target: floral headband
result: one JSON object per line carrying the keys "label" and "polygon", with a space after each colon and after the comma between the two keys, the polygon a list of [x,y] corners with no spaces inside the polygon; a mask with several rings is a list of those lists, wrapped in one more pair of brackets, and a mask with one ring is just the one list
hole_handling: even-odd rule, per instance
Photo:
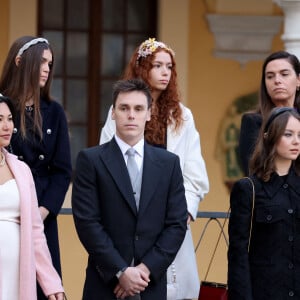
{"label": "floral headband", "polygon": [[49,45],[49,43],[47,39],[43,38],[37,38],[33,39],[23,45],[19,50],[17,54],[17,56],[21,56],[28,48],[38,43],[45,43]]}
{"label": "floral headband", "polygon": [[155,38],[149,38],[149,39],[144,41],[140,46],[138,52],[137,60],[138,60],[142,57],[147,57],[148,55],[152,55],[152,53],[156,51],[157,48],[160,48],[165,49],[171,52],[172,55],[175,56],[175,52],[172,49],[162,42],[156,41]]}

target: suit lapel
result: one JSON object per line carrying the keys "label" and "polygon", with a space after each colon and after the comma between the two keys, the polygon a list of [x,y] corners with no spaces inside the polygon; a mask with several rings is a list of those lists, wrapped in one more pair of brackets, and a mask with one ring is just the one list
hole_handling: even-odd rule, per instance
{"label": "suit lapel", "polygon": [[143,173],[142,182],[142,186],[140,199],[139,210],[139,214],[142,214],[147,208],[153,195],[156,190],[159,183],[160,174],[162,173],[162,166],[160,162],[157,158],[151,147],[145,142],[144,151]]}
{"label": "suit lapel", "polygon": [[128,203],[135,215],[137,214],[137,210],[130,179],[124,159],[121,151],[114,138],[109,142],[108,146],[101,154],[101,159],[106,166],[108,170],[113,178],[118,188],[125,199]]}

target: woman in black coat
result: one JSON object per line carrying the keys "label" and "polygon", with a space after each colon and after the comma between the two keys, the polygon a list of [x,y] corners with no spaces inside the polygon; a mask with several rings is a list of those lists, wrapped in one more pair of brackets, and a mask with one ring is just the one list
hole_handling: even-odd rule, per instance
{"label": "woman in black coat", "polygon": [[[14,132],[10,145],[8,149],[29,165],[35,181],[40,213],[43,220],[45,233],[53,264],[61,276],[61,269],[57,222],[57,216],[62,206],[71,178],[71,165],[69,135],[66,117],[62,106],[50,98],[50,90],[53,74],[52,68],[54,61],[53,52],[47,40],[43,38],[37,38],[29,36],[25,36],[16,40],[11,47],[5,62],[0,82],[0,92],[14,100],[17,113]],[[38,300],[47,299],[38,286]]]}
{"label": "woman in black coat", "polygon": [[300,299],[300,157],[300,116],[295,109],[289,107],[273,108],[269,117],[262,126],[257,145],[250,163],[251,178],[254,183],[255,195],[254,203],[251,181],[247,178],[240,179],[233,187],[230,198],[231,212],[229,223],[228,278],[229,300],[269,300]]}
{"label": "woman in black coat", "polygon": [[249,160],[254,149],[262,122],[274,107],[280,107],[284,106],[297,108],[300,112],[300,64],[298,59],[296,56],[285,51],[279,51],[271,54],[266,58],[263,64],[261,77],[259,101],[257,110],[252,112],[247,112],[242,116],[239,143],[240,160],[244,174],[249,174]]}

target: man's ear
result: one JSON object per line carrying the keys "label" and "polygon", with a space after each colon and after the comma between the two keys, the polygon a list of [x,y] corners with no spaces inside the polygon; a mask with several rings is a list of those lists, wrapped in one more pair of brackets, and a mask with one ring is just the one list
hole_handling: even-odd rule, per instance
{"label": "man's ear", "polygon": [[16,66],[18,67],[20,63],[21,59],[21,56],[16,56],[15,61]]}
{"label": "man's ear", "polygon": [[151,119],[151,108],[149,108],[147,112],[147,116],[146,121],[150,121]]}
{"label": "man's ear", "polygon": [[114,120],[115,120],[115,110],[113,106],[112,110],[111,119]]}

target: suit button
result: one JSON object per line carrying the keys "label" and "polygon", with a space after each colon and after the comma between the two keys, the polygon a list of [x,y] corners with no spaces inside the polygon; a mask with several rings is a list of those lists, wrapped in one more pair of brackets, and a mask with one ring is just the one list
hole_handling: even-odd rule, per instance
{"label": "suit button", "polygon": [[42,155],[39,155],[39,160],[44,160],[44,155],[40,154]]}
{"label": "suit button", "polygon": [[136,242],[137,241],[139,240],[139,236],[137,234],[135,237]]}
{"label": "suit button", "polygon": [[284,189],[288,188],[288,184],[286,182],[283,186]]}
{"label": "suit button", "polygon": [[272,219],[272,215],[267,215],[266,219],[269,221],[273,220]]}
{"label": "suit button", "polygon": [[295,296],[294,295],[294,292],[293,291],[289,291],[289,294],[287,294],[291,297]]}
{"label": "suit button", "polygon": [[294,240],[292,235],[291,234],[288,238],[288,241],[291,242]]}
{"label": "suit button", "polygon": [[293,269],[294,267],[293,263],[289,263],[288,267],[289,269]]}
{"label": "suit button", "polygon": [[288,213],[291,214],[293,214],[293,209],[288,209]]}

